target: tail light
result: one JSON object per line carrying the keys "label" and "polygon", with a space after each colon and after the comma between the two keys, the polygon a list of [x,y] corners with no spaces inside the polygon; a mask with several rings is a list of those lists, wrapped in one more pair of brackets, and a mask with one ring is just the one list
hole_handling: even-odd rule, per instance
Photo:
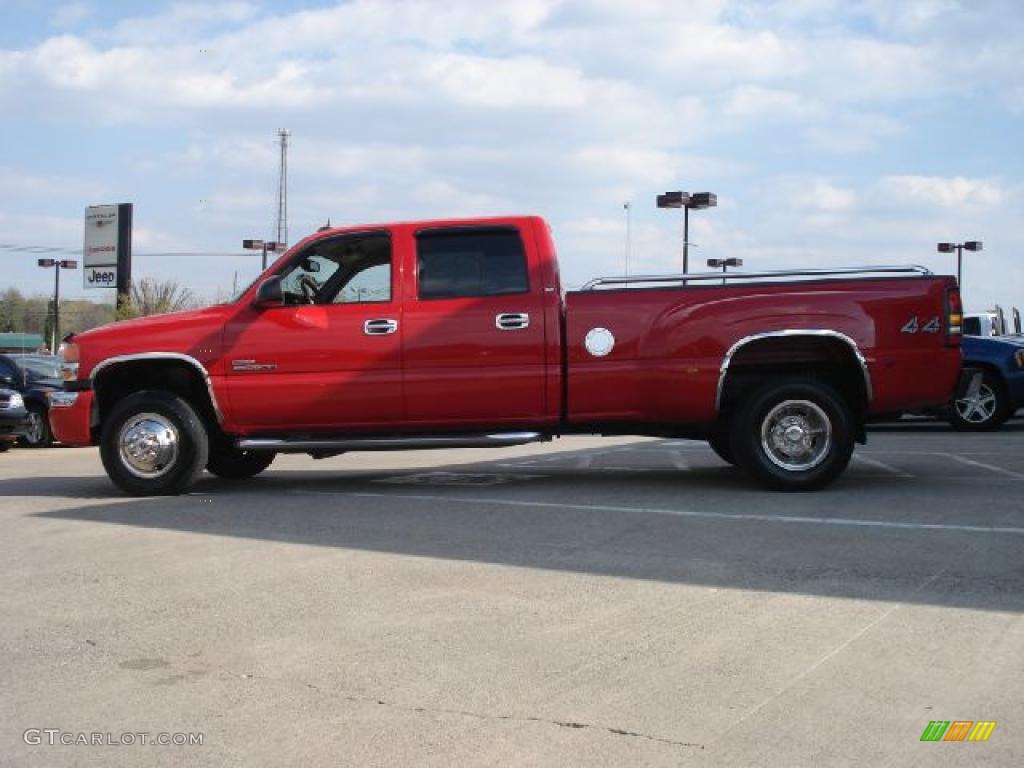
{"label": "tail light", "polygon": [[958,287],[952,286],[947,286],[945,296],[946,320],[946,346],[959,346],[961,339],[963,318],[961,297]]}

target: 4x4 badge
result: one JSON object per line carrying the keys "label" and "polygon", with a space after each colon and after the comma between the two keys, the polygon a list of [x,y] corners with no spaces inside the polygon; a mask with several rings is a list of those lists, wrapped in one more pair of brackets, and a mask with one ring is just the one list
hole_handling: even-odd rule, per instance
{"label": "4x4 badge", "polygon": [[938,333],[941,329],[941,322],[939,316],[933,316],[923,327],[919,325],[919,321],[917,316],[913,316],[901,329],[901,333],[914,334],[919,332],[928,333]]}

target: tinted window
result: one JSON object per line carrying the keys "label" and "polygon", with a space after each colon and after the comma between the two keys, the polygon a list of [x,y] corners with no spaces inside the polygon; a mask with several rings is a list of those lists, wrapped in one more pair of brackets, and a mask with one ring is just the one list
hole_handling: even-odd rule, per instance
{"label": "tinted window", "polygon": [[523,293],[529,290],[525,253],[517,231],[508,229],[487,230],[453,230],[422,233],[418,235],[418,294],[421,299],[432,299],[487,296]]}

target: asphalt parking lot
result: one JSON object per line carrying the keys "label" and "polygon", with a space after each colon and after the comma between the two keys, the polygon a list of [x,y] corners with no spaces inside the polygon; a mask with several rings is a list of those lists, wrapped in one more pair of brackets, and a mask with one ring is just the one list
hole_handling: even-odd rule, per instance
{"label": "asphalt parking lot", "polygon": [[[1021,765],[1024,760],[1024,420],[996,434],[958,435],[933,422],[876,427],[841,481],[823,493],[791,495],[759,491],[697,441],[574,438],[517,449],[281,458],[260,478],[234,485],[207,477],[186,497],[135,500],[114,493],[93,449],[16,450],[0,457],[0,765],[627,766]],[[203,745],[54,745],[25,743],[28,728],[74,734],[202,733]],[[920,742],[932,720],[997,721],[987,743]]]}

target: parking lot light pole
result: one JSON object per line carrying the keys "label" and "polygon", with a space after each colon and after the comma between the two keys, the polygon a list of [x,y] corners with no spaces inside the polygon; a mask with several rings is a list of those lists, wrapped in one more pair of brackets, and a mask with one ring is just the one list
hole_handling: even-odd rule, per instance
{"label": "parking lot light pole", "polygon": [[947,242],[938,243],[937,247],[937,251],[941,253],[951,253],[955,250],[957,253],[957,286],[962,292],[962,253],[964,249],[973,252],[977,252],[983,250],[983,243],[980,241],[966,241],[960,244]]}
{"label": "parking lot light pole", "polygon": [[51,353],[56,353],[57,346],[57,342],[60,336],[59,296],[60,282],[59,277],[61,269],[76,269],[78,265],[77,260],[60,260],[48,258],[42,258],[37,260],[37,266],[44,268],[53,268],[55,273],[54,304],[54,323],[52,329],[50,344]]}
{"label": "parking lot light pole", "polygon": [[285,243],[255,239],[243,239],[243,248],[249,250],[260,250],[262,253],[261,271],[265,271],[267,266],[267,253],[272,252],[283,251],[287,248]]}
{"label": "parking lot light pole", "polygon": [[[721,267],[724,276],[727,272],[728,267],[739,267],[743,266],[743,259],[734,257],[723,259],[716,259],[712,258],[707,260],[707,266],[716,269]],[[722,284],[725,285],[725,279],[723,276]]]}
{"label": "parking lot light pole", "polygon": [[683,208],[684,212],[683,274],[688,273],[688,249],[690,245],[688,231],[689,210],[699,210],[717,206],[717,194],[707,192],[689,194],[683,191],[665,192],[657,197],[657,208]]}

